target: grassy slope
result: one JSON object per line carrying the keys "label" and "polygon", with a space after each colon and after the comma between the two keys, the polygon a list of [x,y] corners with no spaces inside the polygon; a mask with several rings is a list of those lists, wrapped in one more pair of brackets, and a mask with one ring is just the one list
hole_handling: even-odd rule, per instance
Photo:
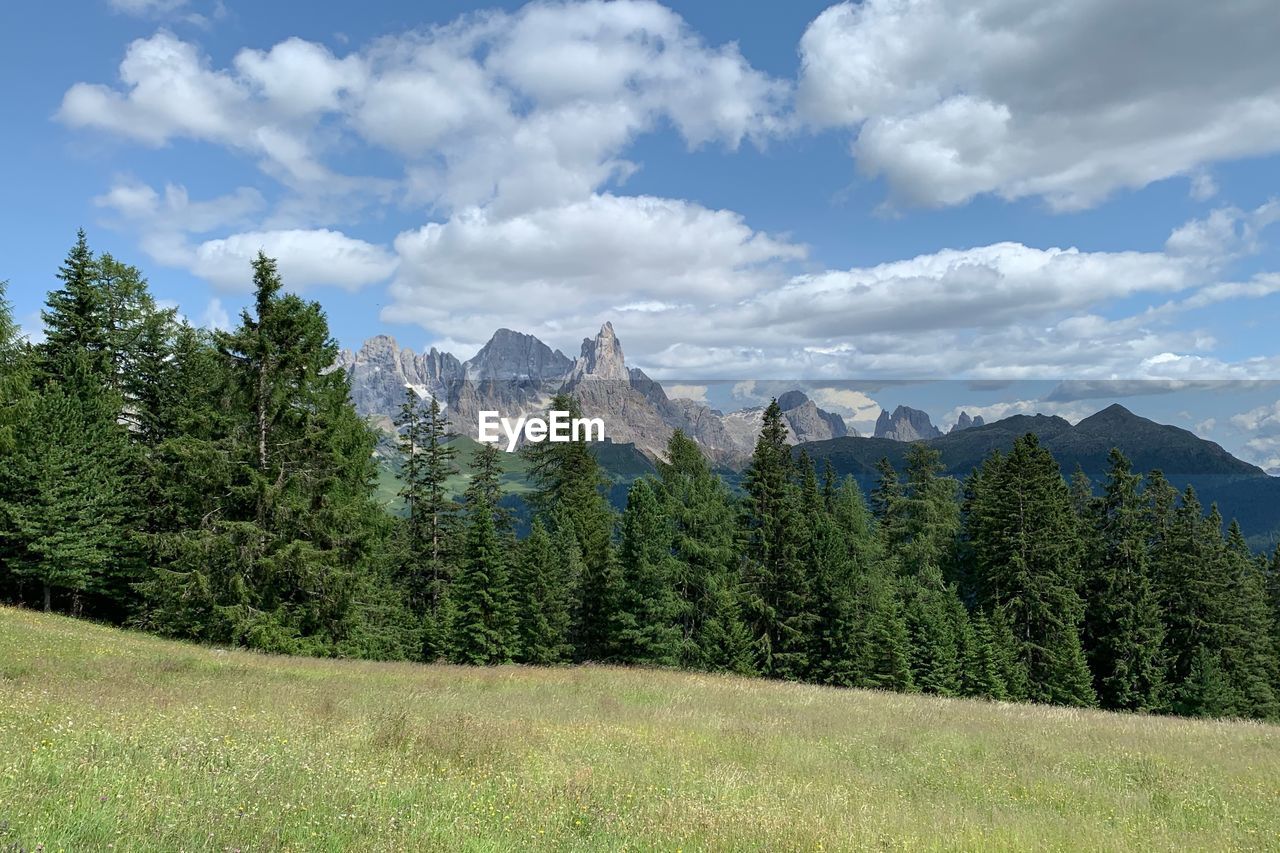
{"label": "grassy slope", "polygon": [[1255,724],[1194,722],[827,689],[730,678],[604,668],[465,668],[287,659],[194,647],[24,611],[0,610],[0,848],[115,849],[503,849],[534,844],[576,849],[733,847],[781,849],[894,848],[1260,848],[1280,839],[1280,729]]}

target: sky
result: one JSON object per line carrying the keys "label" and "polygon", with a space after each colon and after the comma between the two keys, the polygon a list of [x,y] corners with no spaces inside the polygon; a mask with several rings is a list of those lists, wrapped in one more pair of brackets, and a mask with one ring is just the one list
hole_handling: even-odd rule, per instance
{"label": "sky", "polygon": [[[38,338],[40,305],[79,226],[95,248],[142,267],[158,297],[198,325],[232,325],[251,288],[248,260],[260,249],[278,258],[288,287],[320,301],[344,347],[383,332],[418,350],[435,345],[467,359],[500,326],[531,333],[568,353],[610,319],[635,366],[693,389],[701,379],[963,379],[964,395],[928,400],[937,419],[963,404],[1078,414],[1093,401],[1116,398],[1195,430],[1268,467],[1280,466],[1280,391],[1263,381],[1280,378],[1280,43],[1274,0],[1032,3],[1027,0],[867,0],[861,3],[577,2],[474,4],[451,0],[288,3],[240,0],[79,0],[57,4],[8,3],[0,13],[0,66],[6,118],[0,144],[6,227],[0,231],[0,270],[22,326]],[[1194,412],[1157,388],[1185,394],[1187,380],[1201,380]],[[1059,380],[1089,380],[1094,398],[1057,390]],[[845,414],[866,415],[862,401],[846,398]]]}

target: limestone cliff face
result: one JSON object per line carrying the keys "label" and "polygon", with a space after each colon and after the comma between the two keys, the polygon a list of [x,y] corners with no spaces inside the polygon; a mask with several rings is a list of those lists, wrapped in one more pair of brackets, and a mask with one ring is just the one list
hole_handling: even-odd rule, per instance
{"label": "limestone cliff face", "polygon": [[875,426],[874,436],[878,438],[886,438],[899,441],[910,442],[932,439],[942,435],[941,431],[933,425],[927,413],[920,410],[900,405],[891,414],[887,411],[882,411]]}
{"label": "limestone cliff face", "polygon": [[961,431],[972,428],[980,427],[985,425],[983,417],[980,415],[971,418],[966,411],[962,411],[959,416],[956,423],[952,426],[949,432],[952,433]]}
{"label": "limestone cliff face", "polygon": [[410,350],[399,347],[393,338],[384,335],[369,339],[357,352],[341,351],[336,364],[347,372],[351,386],[351,399],[358,413],[388,427],[404,400],[406,387],[412,387],[423,397],[432,396],[446,404],[450,389],[464,377],[464,367],[453,355],[433,349],[420,356]]}

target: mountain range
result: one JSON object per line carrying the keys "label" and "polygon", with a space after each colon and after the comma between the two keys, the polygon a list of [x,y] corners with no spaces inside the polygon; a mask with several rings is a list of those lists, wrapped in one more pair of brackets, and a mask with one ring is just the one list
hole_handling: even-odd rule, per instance
{"label": "mountain range", "polygon": [[[475,438],[479,410],[496,410],[509,417],[545,412],[553,395],[560,392],[573,393],[587,416],[604,418],[610,442],[633,445],[650,459],[660,458],[673,431],[679,428],[699,443],[713,463],[731,468],[743,465],[753,449],[763,416],[763,406],[724,413],[695,400],[669,398],[660,384],[639,369],[627,366],[622,346],[609,322],[594,337],[584,339],[575,360],[547,346],[535,336],[500,328],[473,358],[465,361],[434,348],[422,355],[401,347],[389,336],[372,337],[357,351],[342,350],[337,363],[349,376],[353,402],[358,412],[389,432],[407,387],[440,400],[455,432]],[[779,396],[791,443],[812,442],[855,435],[840,415],[823,410],[798,389]]]}
{"label": "mountain range", "polygon": [[[710,460],[731,478],[747,463],[762,425],[764,406],[722,412],[699,401],[671,397],[640,369],[628,366],[614,327],[607,322],[594,337],[585,338],[575,359],[526,334],[502,328],[468,361],[434,349],[419,355],[387,336],[372,337],[357,351],[342,351],[337,364],[348,373],[354,407],[389,434],[407,387],[440,400],[455,432],[475,438],[479,410],[497,410],[507,417],[544,413],[556,392],[573,393],[586,415],[604,418],[609,441],[596,452],[618,486],[650,470],[677,427],[699,443]],[[1098,483],[1104,475],[1110,448],[1120,447],[1138,471],[1161,470],[1175,487],[1195,486],[1205,506],[1216,501],[1227,518],[1236,517],[1255,538],[1280,530],[1280,479],[1186,430],[1153,422],[1115,404],[1073,425],[1059,416],[1015,415],[989,424],[964,412],[946,434],[923,411],[905,406],[880,412],[871,437],[860,436],[839,414],[824,410],[799,389],[778,396],[791,444],[799,445],[821,465],[828,461],[839,475],[852,474],[865,489],[874,484],[876,462],[885,457],[901,471],[909,443],[924,442],[939,450],[947,474],[963,478],[994,450],[1007,451],[1021,434],[1035,433],[1068,475],[1078,467]]]}

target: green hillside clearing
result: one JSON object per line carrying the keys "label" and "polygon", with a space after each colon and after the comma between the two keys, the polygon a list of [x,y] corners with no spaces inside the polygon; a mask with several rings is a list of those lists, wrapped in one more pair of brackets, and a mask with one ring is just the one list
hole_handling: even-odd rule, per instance
{"label": "green hillside clearing", "polygon": [[0,607],[0,849],[167,850],[503,850],[531,846],[565,849],[1115,849],[1260,849],[1280,839],[1280,728],[1251,723],[1189,721],[824,688],[727,677],[609,668],[468,668],[280,658],[186,645],[31,612]]}

